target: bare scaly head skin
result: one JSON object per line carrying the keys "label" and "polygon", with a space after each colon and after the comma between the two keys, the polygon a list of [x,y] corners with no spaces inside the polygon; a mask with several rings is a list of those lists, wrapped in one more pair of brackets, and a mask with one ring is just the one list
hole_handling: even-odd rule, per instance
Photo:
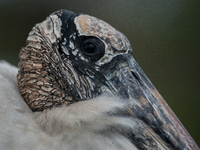
{"label": "bare scaly head skin", "polygon": [[130,51],[132,51],[130,44],[126,37],[120,32],[115,29],[111,26],[105,22],[94,17],[92,17],[88,15],[82,15],[75,18],[75,23],[78,31],[80,35],[89,36],[93,36],[97,37],[101,39],[105,42],[106,48],[104,56],[98,61],[96,63],[97,65],[101,65],[107,63],[111,61],[113,57],[115,57],[118,55],[122,54],[127,53]]}
{"label": "bare scaly head skin", "polygon": [[[63,12],[61,11],[48,16],[46,20],[41,23],[36,25],[29,34],[27,41],[27,46],[21,50],[20,55],[19,72],[17,77],[20,90],[22,96],[30,108],[34,111],[41,111],[47,108],[63,105],[67,105],[79,100],[90,99],[101,93],[101,87],[90,81],[93,75],[89,73],[93,71],[98,71],[101,65],[110,62],[112,58],[123,53],[126,53],[131,50],[130,44],[124,35],[103,21],[88,15],[75,16],[72,12],[73,20],[62,19]],[[98,46],[101,46],[105,49],[103,53],[97,53],[94,60],[81,51],[81,45],[77,45],[77,41],[83,42],[82,37],[96,37],[96,41],[102,43],[97,43]],[[79,63],[83,63],[92,67],[91,69],[86,68],[85,74],[81,75],[74,70],[74,58]],[[81,69],[81,66],[77,66],[77,69]],[[101,58],[97,58],[102,55],[104,56]],[[69,26],[74,29],[72,31]],[[93,66],[90,65],[92,62]],[[66,37],[62,35],[67,35]]]}
{"label": "bare scaly head skin", "polygon": [[29,36],[27,39],[27,46],[21,50],[20,55],[19,72],[17,76],[19,89],[22,96],[26,102],[29,107],[34,111],[40,111],[50,107],[59,105],[64,104],[68,104],[72,102],[72,97],[65,90],[69,89],[66,87],[61,74],[60,69],[57,69],[57,67],[61,67],[59,58],[57,54],[58,45],[57,44],[61,38],[61,20],[55,15],[50,15],[45,21],[41,23],[36,25],[29,34]]}
{"label": "bare scaly head skin", "polygon": [[136,126],[116,128],[114,130],[126,137],[139,149],[199,149],[198,147],[169,107],[146,76],[135,60],[132,55],[132,49],[130,43],[124,35],[103,21],[89,15],[77,14],[64,10],[60,10],[50,15],[46,20],[41,23],[36,25],[29,34],[27,41],[27,46],[21,50],[20,55],[19,71],[17,77],[21,95],[32,111],[41,111],[55,107],[64,106],[70,107],[70,104],[80,101],[94,98],[103,93],[108,92],[119,99],[124,100],[129,100],[130,105],[120,110],[112,112],[113,115],[124,115],[134,120]]}

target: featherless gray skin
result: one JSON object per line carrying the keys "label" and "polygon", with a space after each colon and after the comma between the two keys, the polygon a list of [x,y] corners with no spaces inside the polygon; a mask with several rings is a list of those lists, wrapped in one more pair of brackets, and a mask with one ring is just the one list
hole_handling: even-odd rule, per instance
{"label": "featherless gray skin", "polygon": [[[91,128],[93,133],[109,139],[120,137],[121,141],[128,141],[128,149],[155,149],[198,150],[198,147],[189,134],[160,95],[134,59],[132,55],[132,49],[130,43],[124,35],[103,21],[91,16],[82,14],[77,14],[63,9],[52,14],[41,23],[35,25],[27,38],[27,46],[21,49],[20,56],[19,71],[17,76],[20,93],[23,98],[32,111],[36,113],[43,113],[59,109],[63,111],[76,104],[87,103],[82,107],[86,110],[88,105],[94,103],[92,100],[106,93],[110,93],[113,98],[102,103],[95,103],[96,106],[102,107],[102,111],[94,110],[97,114],[102,115],[106,118],[110,117],[109,121],[105,121],[103,117],[99,121],[102,125],[101,127]],[[48,120],[40,120],[45,132],[55,132],[52,130],[48,129]],[[119,140],[115,140],[113,146],[118,144],[121,149],[125,149],[126,142],[120,144]],[[110,102],[114,100],[118,105],[114,105]],[[67,131],[65,136],[69,138],[68,134]],[[96,137],[90,136],[91,140]],[[109,107],[109,109],[104,109],[105,102],[105,108]],[[85,119],[90,120],[90,117]]]}

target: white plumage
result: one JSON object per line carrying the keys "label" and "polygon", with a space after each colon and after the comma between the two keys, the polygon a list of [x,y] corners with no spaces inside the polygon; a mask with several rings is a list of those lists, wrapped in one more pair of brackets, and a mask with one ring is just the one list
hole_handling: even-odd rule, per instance
{"label": "white plumage", "polygon": [[[118,108],[122,108],[127,103],[122,103],[118,100],[109,94],[105,94],[92,100],[83,101],[75,103],[67,107],[62,107],[42,112],[33,113],[21,97],[18,89],[16,77],[18,69],[3,61],[0,64],[0,118],[0,150],[21,150],[25,149],[32,150],[41,149],[45,150],[49,149],[86,150],[94,149],[99,150],[136,149],[134,145],[126,138],[118,133],[114,133],[110,131],[103,132],[107,125],[114,124],[130,126],[134,126],[134,122],[127,118],[121,117],[111,117],[105,112]],[[98,134],[99,131],[103,131]]]}

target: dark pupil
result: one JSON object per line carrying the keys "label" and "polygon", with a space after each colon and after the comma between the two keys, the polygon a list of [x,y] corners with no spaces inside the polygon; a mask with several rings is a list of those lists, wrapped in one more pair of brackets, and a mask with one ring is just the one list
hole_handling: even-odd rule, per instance
{"label": "dark pupil", "polygon": [[96,49],[96,47],[93,43],[89,42],[85,43],[83,46],[83,50],[87,53],[94,53]]}

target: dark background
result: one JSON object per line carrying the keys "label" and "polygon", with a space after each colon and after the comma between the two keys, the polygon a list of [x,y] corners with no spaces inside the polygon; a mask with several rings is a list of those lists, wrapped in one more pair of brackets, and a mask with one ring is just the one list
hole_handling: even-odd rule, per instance
{"label": "dark background", "polygon": [[51,0],[0,0],[0,58],[9,62],[17,66],[18,60],[19,62],[18,54],[21,48],[26,45],[26,38],[34,25],[44,20],[50,13],[63,8],[79,13],[89,14],[105,21],[126,35],[130,41],[134,52],[134,56],[146,74],[167,102],[178,117],[194,139],[200,145],[200,91],[200,65],[199,61],[200,47],[200,0],[101,0],[97,1],[93,0],[59,0],[55,1]]}

